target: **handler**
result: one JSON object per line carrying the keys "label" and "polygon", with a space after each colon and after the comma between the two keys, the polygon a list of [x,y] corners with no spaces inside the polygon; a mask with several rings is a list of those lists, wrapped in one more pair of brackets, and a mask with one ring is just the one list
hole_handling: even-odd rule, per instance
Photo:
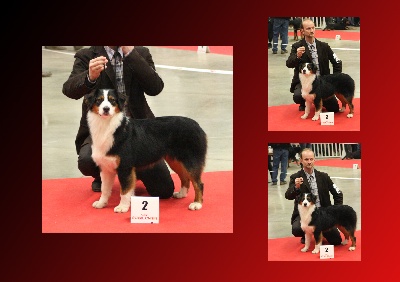
{"label": "handler", "polygon": [[[332,194],[334,201],[334,205],[343,205],[343,195],[341,191],[333,182],[327,173],[317,171],[314,167],[315,159],[314,152],[309,148],[305,148],[300,153],[300,161],[303,168],[299,171],[291,175],[288,189],[285,193],[285,198],[289,200],[294,200],[294,210],[291,217],[292,233],[295,237],[301,237],[301,243],[305,244],[305,234],[301,228],[299,211],[298,210],[298,204],[296,197],[302,193],[311,193],[316,196],[316,207],[324,207],[331,206],[330,194]],[[338,228],[333,228],[328,231],[323,232],[323,235],[328,242],[333,245],[339,245],[342,240]]]}
{"label": "handler", "polygon": [[[293,95],[293,101],[297,104],[299,104],[299,111],[305,111],[305,101],[301,95],[301,87],[298,68],[301,62],[313,63],[318,67],[317,76],[330,74],[329,62],[331,62],[333,69],[333,73],[342,73],[342,62],[332,50],[328,43],[322,42],[315,38],[315,26],[313,21],[309,19],[304,19],[301,24],[300,28],[300,32],[304,38],[292,45],[291,52],[286,62],[286,66],[289,68],[294,68],[294,73],[291,84],[290,91]],[[339,112],[339,105],[335,95],[324,101],[323,105],[328,112]]]}
{"label": "handler", "polygon": [[[128,102],[124,109],[127,115],[133,118],[142,119],[155,117],[146,100],[145,95],[156,96],[163,90],[164,82],[155,70],[155,66],[149,49],[142,46],[92,46],[88,48],[80,49],[75,55],[75,60],[72,71],[68,79],[63,85],[62,93],[72,99],[79,99],[97,89],[116,89],[119,95],[126,95]],[[78,159],[78,167],[82,174],[93,177],[92,188],[93,192],[101,192],[101,186],[100,171],[91,157],[92,152],[91,147],[92,142],[87,123],[87,107],[83,100],[80,125],[75,142]],[[174,184],[165,161],[161,161],[149,169],[137,171],[137,179],[142,181],[150,195],[165,198],[170,198],[174,190]]]}

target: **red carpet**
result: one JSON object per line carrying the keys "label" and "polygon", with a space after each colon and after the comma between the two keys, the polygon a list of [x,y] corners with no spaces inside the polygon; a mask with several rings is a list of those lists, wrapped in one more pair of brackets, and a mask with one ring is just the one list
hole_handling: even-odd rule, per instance
{"label": "red carpet", "polygon": [[361,261],[361,230],[355,232],[355,235],[357,240],[356,249],[355,251],[349,251],[348,249],[351,245],[350,241],[346,246],[334,246],[334,259],[320,259],[320,254],[312,254],[311,252],[314,248],[315,243],[313,241],[310,246],[310,250],[308,252],[304,253],[299,250],[305,246],[300,243],[300,237],[292,237],[273,239],[268,239],[268,260],[271,261]]}
{"label": "red carpet", "polygon": [[[209,49],[210,53],[226,55],[233,55],[233,46],[209,46]],[[160,47],[167,48],[184,50],[195,51],[197,52],[198,48],[198,46],[157,46]]]}
{"label": "red carpet", "polygon": [[353,168],[353,164],[358,164],[358,168],[361,169],[361,159],[357,159],[343,160],[340,158],[332,158],[330,159],[325,159],[321,160],[317,159],[316,161],[316,165],[319,166],[328,166],[332,167],[349,168]]}
{"label": "red carpet", "polygon": [[322,126],[320,120],[316,121],[312,121],[311,119],[314,115],[315,110],[313,105],[309,117],[305,120],[300,118],[303,113],[298,110],[298,105],[296,104],[273,106],[268,107],[268,130],[271,131],[360,131],[360,98],[354,98],[353,103],[355,109],[353,118],[346,118],[349,111],[348,106],[344,113],[336,113],[334,116],[334,125],[330,126],[326,125]]}
{"label": "red carpet", "polygon": [[[360,39],[360,30],[353,30],[343,31],[337,30],[327,31],[317,30],[316,33],[316,38],[319,39],[323,38],[330,39],[335,39],[337,34],[341,36],[341,40],[346,40],[359,41]],[[293,31],[288,33],[289,34],[289,38],[293,38]],[[300,39],[300,32],[298,31],[297,33]]]}
{"label": "red carpet", "polygon": [[[109,201],[108,206],[102,209],[94,209],[91,204],[100,197],[100,193],[93,193],[90,188],[92,178],[77,178],[42,180],[42,233],[49,233],[233,233],[233,171],[221,171],[204,173],[202,179],[204,183],[204,204],[201,210],[194,211],[188,210],[188,205],[194,200],[194,188],[190,186],[188,197],[183,199],[174,199],[160,200],[160,224],[136,224],[130,223],[130,210],[126,213],[114,213],[113,209],[119,202],[119,183],[117,179],[113,187],[113,193]],[[140,180],[137,184],[137,196],[149,196]],[[180,180],[176,174],[172,174],[176,192],[180,187]]]}

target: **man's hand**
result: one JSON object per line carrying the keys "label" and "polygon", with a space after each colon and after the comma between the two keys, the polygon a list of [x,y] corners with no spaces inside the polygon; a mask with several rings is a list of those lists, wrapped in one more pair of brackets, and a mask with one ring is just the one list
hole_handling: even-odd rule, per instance
{"label": "man's hand", "polygon": [[99,77],[101,72],[106,68],[106,65],[108,61],[106,57],[102,56],[100,56],[89,61],[89,77],[90,81],[94,81]]}
{"label": "man's hand", "polygon": [[298,189],[301,187],[299,186],[303,183],[303,179],[301,176],[300,178],[296,178],[295,181],[295,188]]}
{"label": "man's hand", "polygon": [[305,48],[306,47],[302,46],[298,48],[297,49],[297,57],[300,58],[303,54],[305,52]]}

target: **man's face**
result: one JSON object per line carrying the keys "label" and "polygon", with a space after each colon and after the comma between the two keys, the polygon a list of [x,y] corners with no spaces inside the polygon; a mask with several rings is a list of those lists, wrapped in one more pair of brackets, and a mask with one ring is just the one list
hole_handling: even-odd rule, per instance
{"label": "man's face", "polygon": [[301,153],[303,154],[302,155],[301,162],[304,168],[311,169],[314,167],[315,157],[314,158],[314,153],[310,151],[305,151]]}
{"label": "man's face", "polygon": [[313,22],[311,21],[304,21],[303,24],[303,32],[305,37],[314,37],[315,35],[315,26]]}

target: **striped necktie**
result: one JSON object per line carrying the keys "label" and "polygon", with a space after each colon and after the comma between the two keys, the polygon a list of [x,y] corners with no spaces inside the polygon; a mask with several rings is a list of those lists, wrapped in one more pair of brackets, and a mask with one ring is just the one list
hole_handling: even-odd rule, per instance
{"label": "striped necktie", "polygon": [[319,207],[320,207],[320,201],[318,193],[318,189],[315,178],[314,179],[313,175],[310,175],[308,179],[310,186],[312,194],[315,195],[317,200],[316,201],[316,206]]}

